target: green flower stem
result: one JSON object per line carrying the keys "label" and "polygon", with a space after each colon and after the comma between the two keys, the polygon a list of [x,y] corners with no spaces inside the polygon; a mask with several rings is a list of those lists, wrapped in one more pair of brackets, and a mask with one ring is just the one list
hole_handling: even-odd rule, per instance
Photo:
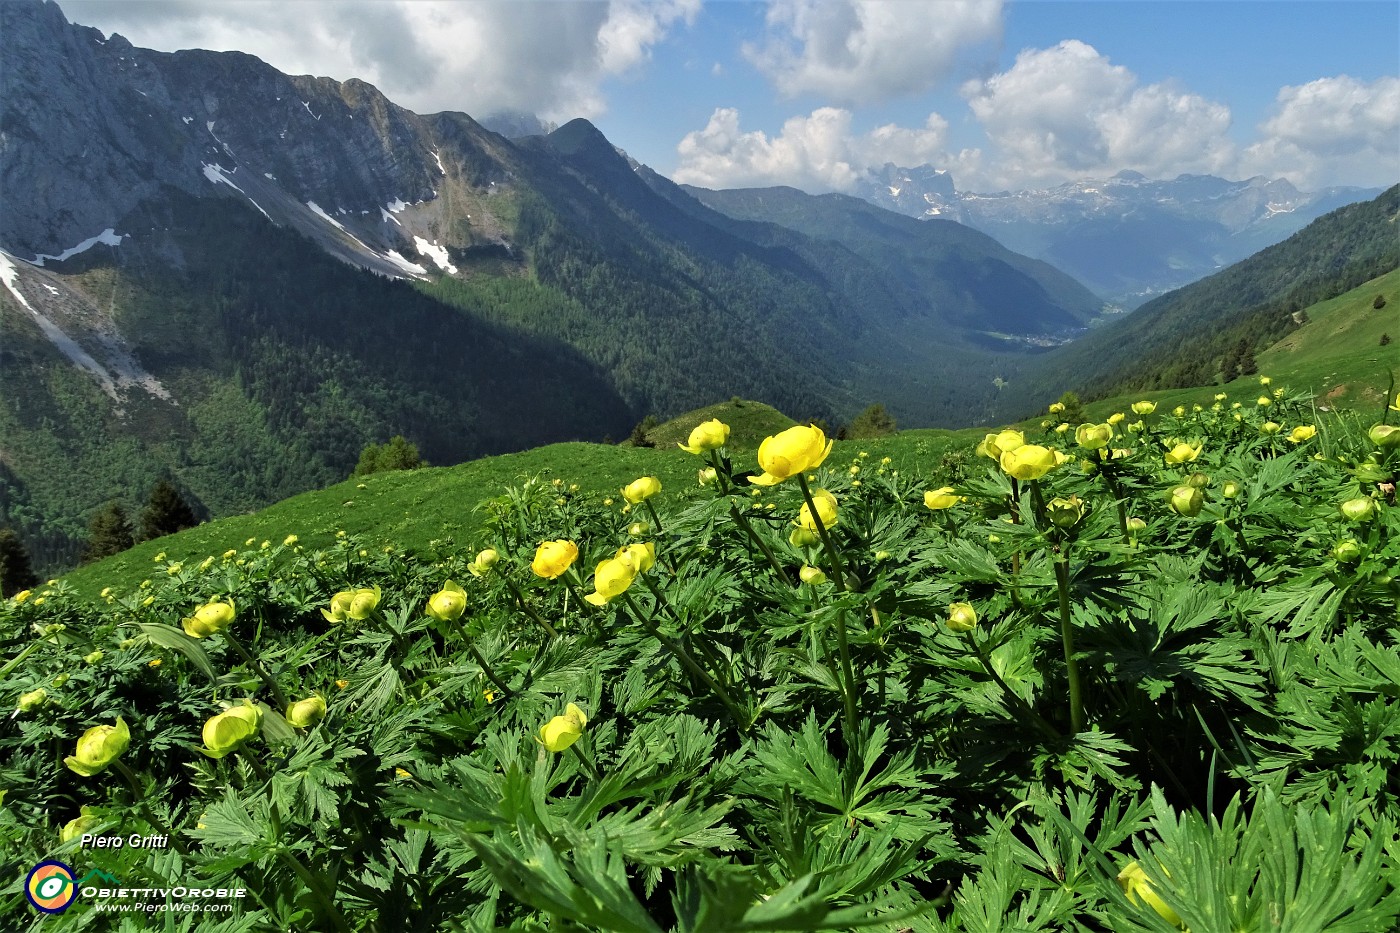
{"label": "green flower stem", "polygon": [[1073,733],[1083,732],[1085,723],[1085,713],[1081,679],[1077,661],[1074,656],[1074,644],[1069,592],[1069,571],[1067,558],[1062,554],[1055,562],[1055,569],[1059,601],[1062,641],[1067,669],[1071,727]]}
{"label": "green flower stem", "polygon": [[41,644],[41,640],[35,640],[28,645],[14,658],[3,667],[0,671],[0,678],[7,676],[34,652]]}
{"label": "green flower stem", "polygon": [[[845,609],[840,609],[836,615],[836,630],[842,677],[843,704],[847,727],[849,747],[854,751],[859,746],[859,717],[855,689],[856,682],[849,647]],[[799,472],[797,476],[803,497],[831,565],[833,581],[839,590],[848,592],[840,556],[822,520],[812,497],[805,473]]]}
{"label": "green flower stem", "polygon": [[601,782],[601,775],[594,764],[586,757],[576,743],[570,746],[570,751],[572,751],[581,764],[585,772],[596,782]]}
{"label": "green flower stem", "polygon": [[521,609],[546,631],[551,638],[558,637],[558,631],[526,602],[523,595],[514,582],[504,575],[502,578],[513,595]]}
{"label": "green flower stem", "polygon": [[566,572],[565,583],[570,592],[578,603],[581,611],[588,617],[599,622],[601,635],[601,625],[594,606],[583,597],[581,578],[574,567],[570,566]]}
{"label": "green flower stem", "polygon": [[248,762],[251,768],[265,786],[270,786],[271,777],[256,755],[250,754],[246,750],[240,749],[241,758]]}
{"label": "green flower stem", "polygon": [[1122,487],[1116,476],[1107,468],[1107,464],[1101,464],[1100,473],[1104,478],[1115,501],[1119,518],[1120,532],[1125,540],[1130,538],[1127,523],[1127,514]]}
{"label": "green flower stem", "polygon": [[343,915],[335,905],[333,894],[325,887],[321,874],[311,872],[301,860],[281,843],[282,827],[277,807],[274,803],[270,809],[270,813],[273,830],[278,842],[276,853],[311,891],[319,905],[324,916],[328,918],[336,930],[342,933],[351,933],[351,928]]}
{"label": "green flower stem", "polygon": [[187,857],[188,853],[175,833],[153,814],[146,802],[148,795],[141,788],[137,777],[125,763],[118,759],[112,761],[111,765],[118,773],[122,775],[134,795],[134,799],[148,823],[166,837],[171,847],[180,855]]}
{"label": "green flower stem", "polygon": [[717,479],[720,485],[721,495],[728,496],[731,491],[727,474],[723,467],[717,450],[710,450],[708,453],[708,462],[712,465],[716,472]]}
{"label": "green flower stem", "polygon": [[[646,587],[653,593],[658,605],[665,609],[678,626],[685,634],[688,640],[689,628],[652,579],[646,573],[639,575]],[[725,664],[703,639],[697,643],[709,661],[715,673],[727,687],[730,683],[730,679],[727,672]]]}
{"label": "green flower stem", "polygon": [[658,514],[649,499],[644,499],[642,503],[646,510],[650,516],[653,523],[654,533],[657,537],[663,534],[663,526]]}
{"label": "green flower stem", "polygon": [[767,543],[756,533],[751,524],[743,513],[735,504],[730,503],[730,514],[745,530],[749,537],[760,549],[768,560],[775,573],[782,580],[788,579],[782,566]]}
{"label": "green flower stem", "polygon": [[[1009,477],[1012,491],[1011,495],[1010,516],[1012,524],[1021,525],[1019,509],[1020,491],[1019,481],[1015,476]],[[1019,550],[1012,555],[1012,571],[1013,577],[1019,576],[1023,556]],[[1012,591],[1013,596],[1019,606],[1019,592],[1013,581]]]}
{"label": "green flower stem", "polygon": [[628,592],[623,592],[623,598],[635,619],[665,646],[690,672],[701,680],[712,691],[725,707],[732,720],[742,733],[749,734],[749,729],[744,717],[724,686],[717,682],[690,654],[684,647],[662,633],[651,619],[642,612]]}
{"label": "green flower stem", "polygon": [[1037,523],[1038,527],[1043,529],[1046,525],[1045,504],[1039,481],[1031,479],[1030,484],[1031,495]]}
{"label": "green flower stem", "polygon": [[1057,740],[1062,737],[1058,730],[1035,710],[1018,694],[1013,691],[996,670],[986,653],[976,639],[975,630],[968,632],[968,640],[975,654],[985,670],[1002,691],[1010,702],[1043,734],[1051,740]]}
{"label": "green flower stem", "polygon": [[[510,695],[511,691],[502,681],[476,647],[472,641],[468,640],[466,642],[470,654],[479,665],[487,677],[497,688],[501,693],[503,698]],[[463,633],[464,640],[466,637],[464,631]]]}
{"label": "green flower stem", "polygon": [[228,642],[258,676],[273,695],[278,704],[278,710],[285,710],[288,705],[288,700],[276,683],[262,666],[230,631],[226,630],[222,633]]}

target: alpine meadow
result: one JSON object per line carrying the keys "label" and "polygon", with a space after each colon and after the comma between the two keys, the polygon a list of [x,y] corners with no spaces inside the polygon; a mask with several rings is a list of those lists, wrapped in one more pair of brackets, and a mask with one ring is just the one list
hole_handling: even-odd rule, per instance
{"label": "alpine meadow", "polygon": [[1373,933],[1400,928],[1400,84],[1392,40],[1400,12],[1383,4],[768,2],[311,3],[7,1],[0,15],[0,709],[0,926],[7,930],[664,933],[875,931],[882,933]]}

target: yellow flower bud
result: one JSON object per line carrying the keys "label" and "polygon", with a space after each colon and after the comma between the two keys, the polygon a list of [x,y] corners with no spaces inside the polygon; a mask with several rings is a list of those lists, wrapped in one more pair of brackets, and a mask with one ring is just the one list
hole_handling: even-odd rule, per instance
{"label": "yellow flower bud", "polygon": [[[838,521],[837,501],[834,495],[825,489],[818,488],[812,491],[812,500],[816,508],[816,515],[824,528],[831,528],[837,525]],[[808,506],[805,502],[800,511],[798,522],[800,527],[817,532],[818,526]]]}
{"label": "yellow flower bud", "polygon": [[622,490],[623,497],[630,503],[635,505],[659,493],[662,487],[660,482],[656,477],[645,476],[635,480]]}
{"label": "yellow flower bud", "polygon": [[205,724],[201,734],[206,747],[198,750],[209,758],[219,759],[236,750],[259,733],[262,713],[260,709],[245,700],[243,704],[211,717]]}
{"label": "yellow flower bud", "polygon": [[1164,920],[1173,925],[1180,927],[1182,922],[1178,914],[1163,901],[1154,890],[1145,872],[1137,861],[1133,861],[1119,874],[1117,879],[1131,903],[1136,904],[1140,902],[1150,907]]}
{"label": "yellow flower bud", "polygon": [[1364,522],[1373,518],[1377,510],[1376,501],[1367,497],[1358,497],[1342,503],[1339,508],[1343,517],[1352,522]]}
{"label": "yellow flower bud", "polygon": [[820,538],[817,532],[813,529],[808,529],[800,526],[793,529],[790,533],[789,538],[789,542],[795,547],[801,548],[806,547],[814,547],[820,544]]}
{"label": "yellow flower bud", "polygon": [[354,591],[347,614],[350,619],[357,621],[361,621],[368,618],[376,610],[382,595],[380,587],[377,585],[372,588],[360,588]]}
{"label": "yellow flower bud", "polygon": [[1368,431],[1368,436],[1372,443],[1381,448],[1400,446],[1400,427],[1382,424],[1376,424]]}
{"label": "yellow flower bud", "polygon": [[1218,402],[1222,402],[1226,400],[1228,396],[1224,393],[1218,393],[1214,395],[1214,401]]}
{"label": "yellow flower bud", "polygon": [[1316,435],[1317,431],[1316,426],[1306,425],[1301,425],[1294,428],[1286,438],[1291,442],[1295,444],[1299,444],[1311,439]]}
{"label": "yellow flower bud", "polygon": [[1130,534],[1135,534],[1146,529],[1147,524],[1143,519],[1136,517],[1132,517],[1127,520],[1126,525],[1127,529]]}
{"label": "yellow flower bud", "polygon": [[1277,435],[1281,430],[1281,425],[1272,421],[1267,421],[1260,426],[1260,433],[1269,436]]}
{"label": "yellow flower bud", "polygon": [[80,816],[67,822],[62,828],[60,834],[60,843],[65,844],[90,832],[92,828],[100,823],[101,819],[98,808],[85,805],[80,808]]}
{"label": "yellow flower bud", "polygon": [[288,705],[285,717],[289,724],[297,728],[308,728],[319,724],[325,717],[327,710],[326,701],[318,694],[295,702]]}
{"label": "yellow flower bud", "polygon": [[42,706],[46,701],[48,696],[47,691],[43,688],[40,688],[21,694],[16,709],[21,712],[30,712]]}
{"label": "yellow flower bud", "polygon": [[564,715],[554,717],[542,727],[536,740],[549,751],[555,753],[563,752],[573,745],[582,735],[587,722],[587,717],[575,704],[569,703]]}
{"label": "yellow flower bud", "polygon": [[951,603],[949,607],[949,617],[944,623],[953,633],[962,634],[970,632],[977,626],[978,617],[973,606],[967,603]]}
{"label": "yellow flower bud", "polygon": [[1209,475],[1199,472],[1194,472],[1187,479],[1187,485],[1200,489],[1208,487],[1211,483],[1211,479]]}
{"label": "yellow flower bud", "polygon": [[1048,413],[1055,414],[1063,413],[1066,409],[1065,405],[1059,402],[1049,404]]}
{"label": "yellow flower bud", "polygon": [[1222,489],[1222,496],[1227,499],[1232,499],[1238,496],[1241,491],[1240,485],[1235,482],[1231,481],[1225,483]]}
{"label": "yellow flower bud", "polygon": [[1257,400],[1257,405],[1260,407],[1270,407],[1274,401],[1268,396],[1261,395]]}
{"label": "yellow flower bud", "polygon": [[322,608],[321,613],[329,621],[335,623],[342,622],[349,618],[349,612],[357,591],[342,591],[337,593],[331,598],[329,610]]}
{"label": "yellow flower bud", "polygon": [[213,601],[197,609],[193,616],[182,619],[183,630],[190,636],[196,638],[204,638],[224,630],[235,619],[236,611],[233,601],[230,599],[226,601]]}
{"label": "yellow flower bud", "polygon": [[1075,434],[1076,444],[1086,449],[1095,450],[1107,447],[1114,435],[1112,425],[1106,423],[1102,424],[1085,423],[1078,427]]}
{"label": "yellow flower bud", "polygon": [[1353,539],[1347,539],[1336,544],[1332,550],[1332,556],[1340,563],[1348,563],[1359,559],[1364,551],[1358,542]]}
{"label": "yellow flower bud", "polygon": [[1068,498],[1058,497],[1049,501],[1045,506],[1046,516],[1054,525],[1062,529],[1067,529],[1072,527],[1082,519],[1084,512],[1083,501],[1076,495]]}
{"label": "yellow flower bud", "polygon": [[430,597],[426,613],[431,617],[443,622],[454,621],[460,618],[465,611],[467,598],[464,590],[449,578],[441,590]]}
{"label": "yellow flower bud", "polygon": [[1136,402],[1131,405],[1132,412],[1140,416],[1150,414],[1155,412],[1157,405],[1153,402],[1144,400]]}
{"label": "yellow flower bud", "polygon": [[1116,425],[1124,421],[1126,416],[1121,411],[1110,415],[1106,421],[1107,425]]}
{"label": "yellow flower bud", "polygon": [[944,486],[936,490],[932,490],[924,492],[924,505],[931,510],[940,510],[949,508],[961,502],[962,498],[954,495],[954,487]]}
{"label": "yellow flower bud", "polygon": [[757,457],[760,467],[765,471],[762,475],[750,478],[750,483],[765,486],[775,485],[791,477],[814,469],[824,461],[832,449],[834,441],[828,441],[823,431],[814,425],[804,426],[798,425],[766,438],[760,445]]}
{"label": "yellow flower bud", "polygon": [[481,578],[491,572],[499,559],[499,553],[494,549],[489,548],[480,551],[468,566],[469,572],[475,577]]}
{"label": "yellow flower bud", "polygon": [[1168,496],[1171,509],[1184,517],[1193,517],[1199,514],[1203,506],[1203,495],[1200,489],[1189,485],[1184,485],[1173,488]]}
{"label": "yellow flower bud", "polygon": [[807,565],[804,565],[799,572],[800,579],[803,583],[814,586],[818,586],[827,583],[827,576],[821,569]]}
{"label": "yellow flower bud", "polygon": [[650,527],[648,523],[640,522],[633,522],[628,529],[628,535],[631,537],[640,537],[645,536],[650,533]]}
{"label": "yellow flower bud", "polygon": [[1196,460],[1200,453],[1203,445],[1198,444],[1176,443],[1165,455],[1165,462],[1169,465],[1178,465]]}
{"label": "yellow flower bud", "polygon": [[708,486],[713,484],[717,481],[718,475],[715,467],[706,467],[697,471],[697,476],[698,484],[702,486]]}
{"label": "yellow flower bud", "polygon": [[712,419],[697,426],[690,433],[687,444],[677,444],[681,449],[693,454],[699,454],[722,447],[726,444],[730,433],[730,427],[716,419]]}
{"label": "yellow flower bud", "polygon": [[1022,445],[1002,454],[1000,460],[1001,469],[1018,480],[1027,481],[1039,479],[1057,466],[1055,452],[1039,445]]}
{"label": "yellow flower bud", "polygon": [[91,777],[101,772],[126,751],[130,742],[130,733],[123,719],[118,715],[114,726],[99,725],[88,729],[77,741],[75,754],[64,758],[64,763],[73,771],[84,776]]}
{"label": "yellow flower bud", "polygon": [[1186,410],[1184,406],[1178,405],[1173,410],[1173,415],[1178,418],[1184,417],[1186,413]]}
{"label": "yellow flower bud", "polygon": [[1259,384],[1262,386],[1268,386],[1271,382],[1271,377],[1267,376],[1259,376]]}

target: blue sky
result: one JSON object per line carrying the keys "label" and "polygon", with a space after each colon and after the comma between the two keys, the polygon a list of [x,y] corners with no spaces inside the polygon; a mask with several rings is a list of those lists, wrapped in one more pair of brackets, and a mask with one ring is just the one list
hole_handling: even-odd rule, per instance
{"label": "blue sky", "polygon": [[485,0],[300,0],[296,2],[117,0],[59,0],[68,17],[154,48],[200,47],[249,51],[287,72],[368,79],[396,101],[422,113],[451,108],[479,115],[504,108],[535,112],[557,122],[584,115],[632,156],[681,181],[713,187],[787,183],[813,191],[844,190],[885,161],[946,167],[963,190],[1033,187],[1132,169],[1156,178],[1201,171],[1232,177],[1281,176],[1306,189],[1335,184],[1388,185],[1400,181],[1400,4],[1385,2],[1207,2],[1203,0],[1077,2],[974,0],[690,0],[496,3]]}

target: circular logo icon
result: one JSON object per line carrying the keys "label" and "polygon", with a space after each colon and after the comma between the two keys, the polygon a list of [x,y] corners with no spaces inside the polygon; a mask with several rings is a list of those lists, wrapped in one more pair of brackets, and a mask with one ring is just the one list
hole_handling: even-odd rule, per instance
{"label": "circular logo icon", "polygon": [[72,870],[67,864],[57,861],[46,861],[38,864],[28,874],[25,887],[26,896],[32,905],[42,913],[57,914],[67,909],[77,896],[77,888]]}

